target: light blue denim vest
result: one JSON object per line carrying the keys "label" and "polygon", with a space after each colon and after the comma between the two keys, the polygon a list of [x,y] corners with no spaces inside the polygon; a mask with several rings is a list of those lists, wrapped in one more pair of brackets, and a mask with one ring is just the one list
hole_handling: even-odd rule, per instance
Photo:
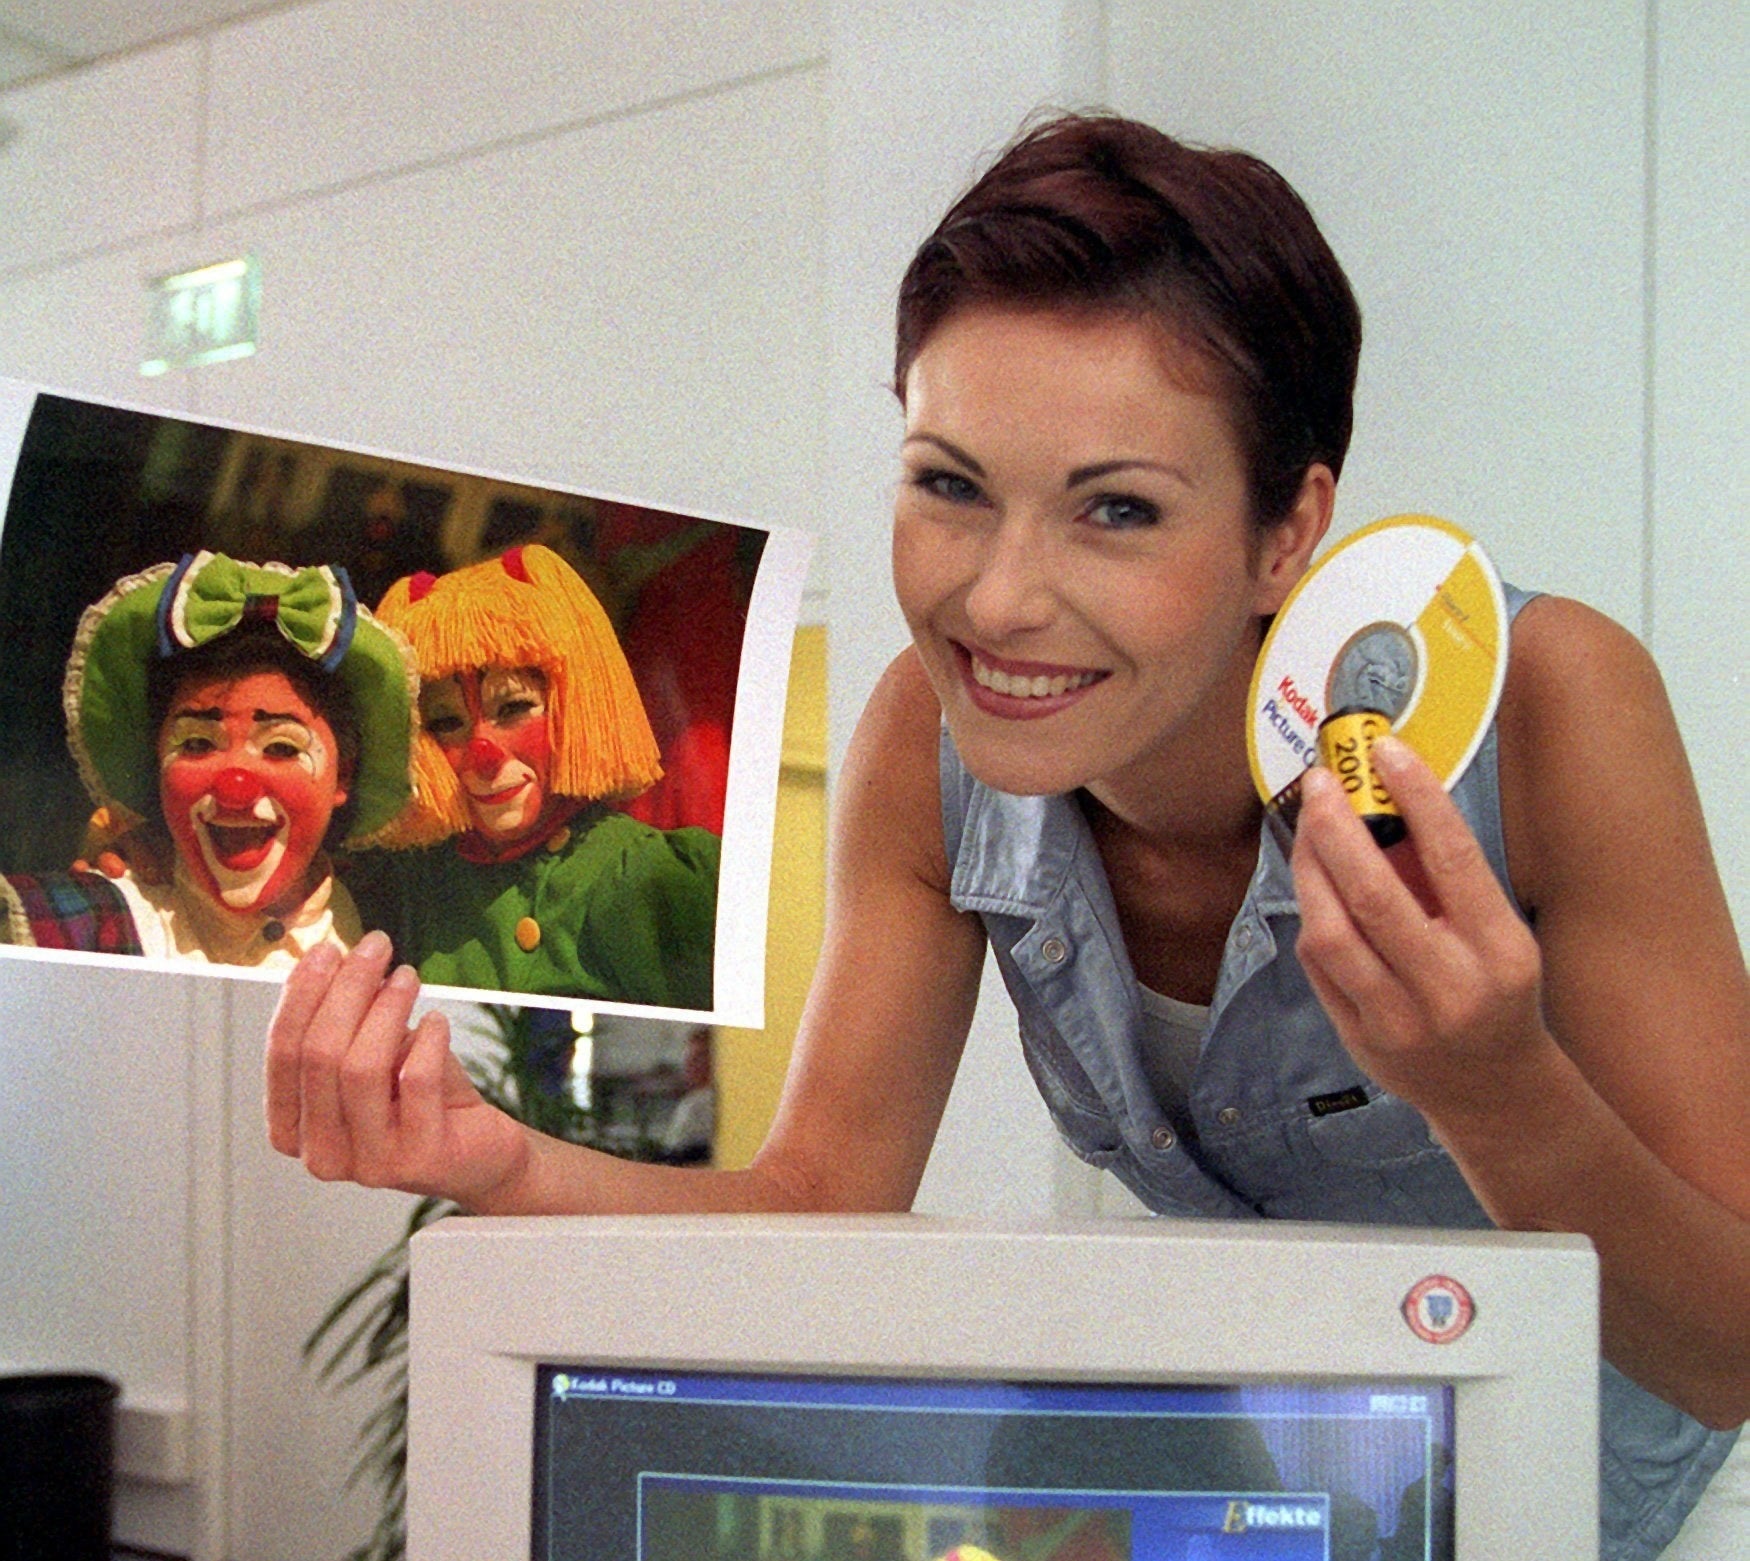
{"label": "light blue denim vest", "polygon": [[[1457,1228],[1491,1224],[1452,1160],[1411,1105],[1375,1087],[1348,1057],[1294,957],[1298,915],[1288,863],[1268,828],[1245,901],[1229,931],[1205,1040],[1188,1095],[1197,1143],[1181,1142],[1156,1100],[1139,1059],[1143,1020],[1139,994],[1098,850],[1075,796],[1017,797],[989,790],[967,774],[944,730],[941,747],[942,800],[952,904],[980,916],[1017,1013],[1024,1056],[1063,1137],[1080,1158],[1111,1173],[1160,1215],[1284,1219]],[[1602,1364],[1601,1555],[1604,1561],[1651,1561],[1670,1541],[1737,1436],[1713,1432]],[[1504,887],[1507,883],[1494,728],[1452,793]],[[1507,589],[1513,616],[1530,595]]]}

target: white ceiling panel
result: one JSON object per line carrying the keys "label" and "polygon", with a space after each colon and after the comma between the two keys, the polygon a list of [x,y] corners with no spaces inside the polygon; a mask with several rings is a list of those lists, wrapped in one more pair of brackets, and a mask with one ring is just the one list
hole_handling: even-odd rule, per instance
{"label": "white ceiling panel", "polygon": [[0,0],[0,89],[182,35],[260,11],[279,8],[284,0]]}

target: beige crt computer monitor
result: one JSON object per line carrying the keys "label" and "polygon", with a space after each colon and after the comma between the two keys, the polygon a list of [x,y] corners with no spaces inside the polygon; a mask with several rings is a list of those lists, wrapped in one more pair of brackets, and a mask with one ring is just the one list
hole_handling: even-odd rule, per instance
{"label": "beige crt computer monitor", "polygon": [[1597,1265],[1581,1237],[1155,1220],[1003,1225],[912,1217],[451,1218],[413,1241],[408,1512],[409,1561],[782,1561],[819,1554],[934,1561],[963,1545],[996,1557],[1066,1554],[1158,1561],[1323,1561],[1346,1555],[1464,1561],[1568,1561],[1597,1553]]}

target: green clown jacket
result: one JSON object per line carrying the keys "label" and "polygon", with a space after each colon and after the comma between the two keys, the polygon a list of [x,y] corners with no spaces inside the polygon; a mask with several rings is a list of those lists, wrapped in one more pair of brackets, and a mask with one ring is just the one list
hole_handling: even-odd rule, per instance
{"label": "green clown jacket", "polygon": [[579,814],[535,850],[508,862],[482,863],[465,860],[450,843],[422,850],[363,852],[346,873],[366,926],[383,928],[427,984],[473,987],[536,996],[633,1003],[696,1010],[711,1009],[720,839],[705,828],[656,829],[621,813],[599,809]]}

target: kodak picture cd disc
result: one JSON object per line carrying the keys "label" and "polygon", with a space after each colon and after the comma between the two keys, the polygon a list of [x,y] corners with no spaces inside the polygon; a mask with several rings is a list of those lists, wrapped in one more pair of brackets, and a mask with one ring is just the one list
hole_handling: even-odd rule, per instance
{"label": "kodak picture cd disc", "polygon": [[1248,758],[1258,794],[1273,811],[1292,815],[1301,775],[1316,759],[1315,733],[1327,714],[1355,705],[1379,711],[1450,789],[1472,759],[1496,710],[1507,664],[1507,616],[1499,577],[1479,545],[1460,528],[1432,516],[1404,515],[1381,520],[1350,535],[1310,567],[1270,626],[1254,671],[1248,705]]}

